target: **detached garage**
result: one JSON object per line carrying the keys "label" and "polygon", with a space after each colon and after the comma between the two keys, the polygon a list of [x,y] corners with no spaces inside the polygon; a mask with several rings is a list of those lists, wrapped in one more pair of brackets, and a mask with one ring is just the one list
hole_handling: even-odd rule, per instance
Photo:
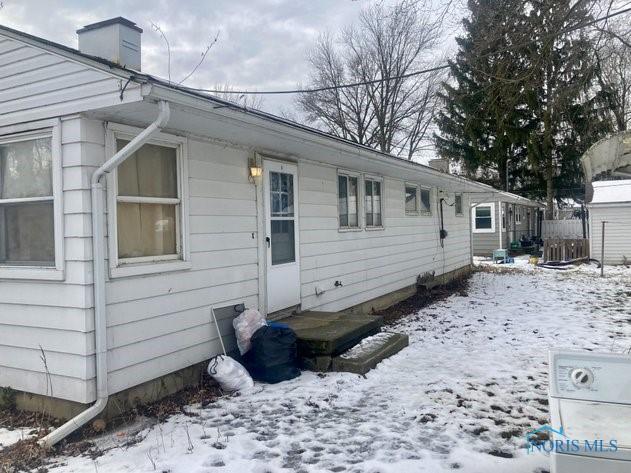
{"label": "detached garage", "polygon": [[594,196],[588,207],[590,212],[591,244],[591,253],[594,258],[601,259],[601,253],[603,222],[605,222],[605,248],[604,259],[605,264],[622,264],[631,263],[631,180],[616,180],[612,181],[593,182]]}

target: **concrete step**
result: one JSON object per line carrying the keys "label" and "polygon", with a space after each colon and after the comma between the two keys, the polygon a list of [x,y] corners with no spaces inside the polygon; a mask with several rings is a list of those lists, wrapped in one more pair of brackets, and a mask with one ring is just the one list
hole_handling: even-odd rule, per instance
{"label": "concrete step", "polygon": [[340,355],[333,357],[331,361],[330,371],[335,371],[348,372],[360,374],[365,374],[376,366],[383,360],[397,353],[409,345],[409,339],[407,335],[397,333],[381,332],[364,339],[358,344]]}
{"label": "concrete step", "polygon": [[309,311],[291,316],[281,320],[297,333],[299,354],[303,358],[314,359],[324,357],[330,358],[340,354],[352,347],[368,336],[378,333],[383,322],[382,317],[364,314],[357,314]]}

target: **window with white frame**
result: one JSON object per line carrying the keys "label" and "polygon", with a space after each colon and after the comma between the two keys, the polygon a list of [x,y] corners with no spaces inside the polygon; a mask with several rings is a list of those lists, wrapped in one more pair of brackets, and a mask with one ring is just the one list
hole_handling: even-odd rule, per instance
{"label": "window with white frame", "polygon": [[383,225],[382,216],[382,182],[379,180],[367,177],[365,180],[365,224],[367,228],[374,227],[380,227]]}
{"label": "window with white frame", "polygon": [[431,215],[431,189],[429,188],[421,187],[420,192],[420,205],[421,203],[420,209],[421,213],[425,215]]}
{"label": "window with white frame", "polygon": [[358,214],[358,177],[340,173],[338,176],[338,205],[339,225],[341,229],[355,228],[359,228]]}
{"label": "window with white frame", "polygon": [[472,209],[473,232],[478,233],[495,233],[495,224],[494,205],[492,204],[480,204]]}
{"label": "window with white frame", "polygon": [[[118,262],[122,264],[174,260],[183,259],[182,246],[182,196],[180,170],[180,149],[178,145],[148,143],[142,146],[118,167],[116,173],[116,246]],[[129,141],[120,138],[115,141],[117,150],[122,149]]]}
{"label": "window with white frame", "polygon": [[54,267],[56,262],[55,253],[55,205],[53,179],[52,133],[36,134],[31,133],[0,139],[0,266],[41,267]]}
{"label": "window with white frame", "polygon": [[409,215],[413,215],[418,214],[419,210],[419,199],[418,186],[411,184],[405,184],[405,213]]}
{"label": "window with white frame", "polygon": [[462,194],[455,194],[454,205],[455,209],[455,213],[458,217],[463,215],[463,205]]}
{"label": "window with white frame", "polygon": [[522,218],[522,211],[521,206],[517,206],[519,205],[515,206],[515,223],[517,224],[521,224]]}

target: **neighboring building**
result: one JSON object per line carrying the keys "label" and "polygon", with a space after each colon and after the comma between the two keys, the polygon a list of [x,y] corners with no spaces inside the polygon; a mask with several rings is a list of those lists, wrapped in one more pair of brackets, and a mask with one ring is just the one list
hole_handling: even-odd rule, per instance
{"label": "neighboring building", "polygon": [[604,256],[605,264],[631,264],[631,180],[613,180],[611,181],[601,181],[593,182],[593,200],[588,204],[591,235],[591,254],[593,258],[600,260],[602,247],[602,222],[605,221],[605,249]]}
{"label": "neighboring building", "polygon": [[[140,72],[140,28],[120,17],[79,30],[81,52],[0,26],[0,322],[0,385],[41,396],[20,396],[24,407],[47,396],[71,402],[71,412],[79,412],[86,404],[189,367],[221,351],[208,308],[245,304],[271,316],[298,310],[336,311],[359,306],[365,311],[384,303],[382,298],[396,291],[408,295],[420,276],[448,278],[468,270],[471,263],[471,195],[496,192],[487,186],[385,154],[262,112],[245,109]],[[438,233],[442,225],[449,235],[442,241]],[[221,321],[227,334],[230,320]],[[160,393],[166,384],[153,384]],[[530,221],[526,210],[521,221]]]}
{"label": "neighboring building", "polygon": [[540,230],[540,204],[534,201],[505,192],[498,192],[494,201],[487,201],[473,205],[471,210],[472,226],[472,240],[473,254],[477,256],[491,256],[494,250],[510,248],[510,242],[519,241],[523,238],[528,239],[541,235]]}

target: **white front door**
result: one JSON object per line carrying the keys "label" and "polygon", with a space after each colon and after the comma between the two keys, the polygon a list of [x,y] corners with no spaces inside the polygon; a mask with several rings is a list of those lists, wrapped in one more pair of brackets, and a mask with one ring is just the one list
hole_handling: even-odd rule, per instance
{"label": "white front door", "polygon": [[264,200],[266,220],[266,232],[265,241],[267,268],[267,312],[271,313],[300,303],[299,231],[297,196],[297,167],[292,164],[265,160],[264,165]]}

